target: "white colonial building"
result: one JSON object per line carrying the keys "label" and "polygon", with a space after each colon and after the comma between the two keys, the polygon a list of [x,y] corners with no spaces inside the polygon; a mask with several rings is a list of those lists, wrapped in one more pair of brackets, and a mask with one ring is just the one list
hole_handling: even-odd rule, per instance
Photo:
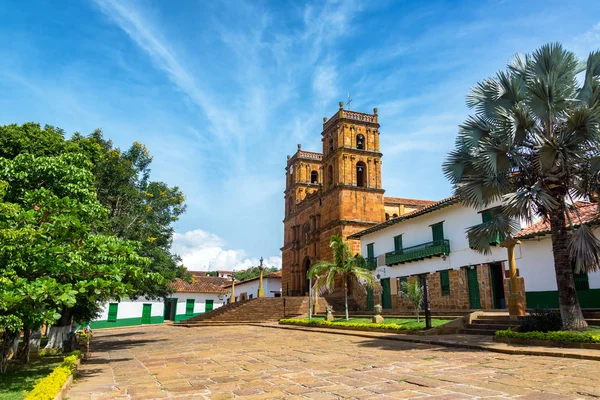
{"label": "white colonial building", "polygon": [[[548,222],[541,221],[526,228],[515,234],[515,238],[521,240],[521,257],[517,261],[517,266],[525,283],[527,307],[531,309],[538,308],[558,308],[558,296],[550,232],[550,227]],[[579,300],[582,308],[600,308],[600,272],[576,274],[575,281]],[[576,209],[570,213],[570,219],[575,227],[579,226],[580,220],[584,223],[593,227],[594,235],[600,239],[600,217],[597,203],[575,202]]]}
{"label": "white colonial building", "polygon": [[[236,301],[239,301],[256,298],[258,297],[259,283],[259,277],[253,278],[238,282],[235,283],[234,293],[236,297]],[[281,271],[270,273],[263,276],[263,283],[264,297],[281,297],[282,293],[282,283],[281,285],[282,278]],[[231,282],[225,286],[229,294],[231,291]]]}
{"label": "white colonial building", "polygon": [[[384,309],[405,309],[409,306],[399,295],[400,283],[410,277],[418,277],[422,280],[427,278],[431,308],[439,310],[466,309],[501,309],[506,307],[508,292],[508,287],[506,282],[508,265],[506,249],[499,247],[500,238],[490,238],[491,254],[485,255],[471,249],[466,233],[467,228],[487,220],[493,207],[483,210],[477,210],[463,206],[457,197],[453,196],[412,212],[397,217],[350,236],[361,241],[361,253],[367,258],[381,282],[382,290],[381,303]],[[521,249],[517,247],[516,252],[519,258]],[[368,304],[373,302],[369,299],[372,293],[368,293]],[[380,300],[373,300],[376,304]]]}
{"label": "white colonial building", "polygon": [[91,322],[92,329],[96,329],[129,326],[147,324],[158,324],[168,320],[177,322],[185,320],[220,307],[228,301],[229,291],[223,286],[232,281],[228,278],[204,276],[204,272],[196,272],[190,271],[192,275],[192,283],[177,279],[172,284],[175,291],[171,296],[164,301],[160,300],[151,300],[144,298],[133,300],[126,300],[105,303],[99,318]]}
{"label": "white colonial building", "polygon": [[[384,309],[407,309],[409,305],[398,296],[401,282],[411,277],[426,279],[429,287],[431,309],[437,310],[472,309],[505,309],[510,290],[506,248],[498,247],[501,237],[490,238],[491,254],[481,254],[471,249],[466,232],[467,228],[482,223],[488,219],[494,207],[478,210],[464,206],[453,196],[423,208],[379,224],[349,237],[361,240],[361,252],[367,259],[381,281],[382,299],[367,300],[368,306],[380,301]],[[525,294],[527,308],[558,308],[558,298],[551,242],[548,222],[541,221],[514,233],[514,237],[522,242],[515,247],[519,291]],[[576,274],[576,284],[581,305],[585,308],[600,308],[600,273]],[[577,227],[578,215],[588,224],[600,224],[597,203],[576,203],[578,213],[572,212],[571,219]],[[595,228],[596,235],[600,238],[600,228]]]}

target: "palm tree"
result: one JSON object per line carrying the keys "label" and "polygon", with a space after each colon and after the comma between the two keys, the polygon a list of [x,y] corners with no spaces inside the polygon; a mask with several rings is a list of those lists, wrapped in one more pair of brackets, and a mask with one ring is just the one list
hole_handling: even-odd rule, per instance
{"label": "palm tree", "polygon": [[359,254],[352,256],[350,252],[348,243],[344,241],[341,236],[335,235],[330,238],[330,246],[333,250],[333,262],[327,261],[320,261],[315,264],[308,270],[308,279],[315,279],[315,292],[320,295],[325,292],[329,292],[334,289],[336,281],[341,278],[343,282],[345,309],[345,319],[349,320],[348,309],[348,287],[349,281],[353,278],[363,282],[372,287],[375,285],[375,279],[371,271],[367,269],[367,264],[365,259]]}
{"label": "palm tree", "polygon": [[[515,221],[522,219],[529,223],[540,218],[550,222],[553,254],[561,315],[564,329],[581,329],[587,326],[580,309],[574,281],[574,273],[597,271],[600,259],[600,244],[588,226],[582,224],[572,205],[576,199],[595,199],[599,189],[600,151],[600,51],[591,53],[584,64],[572,53],[555,43],[545,45],[529,55],[517,55],[510,61],[506,70],[477,84],[467,96],[467,105],[475,110],[475,115],[471,116],[460,126],[455,148],[448,156],[443,166],[445,175],[453,184],[456,193],[465,205],[480,208],[486,207],[501,199],[504,205],[496,209],[491,220],[467,229],[473,247],[484,253],[489,253],[489,235],[504,235],[518,228]],[[573,230],[573,218],[579,227]],[[580,73],[582,81],[577,78]]]}

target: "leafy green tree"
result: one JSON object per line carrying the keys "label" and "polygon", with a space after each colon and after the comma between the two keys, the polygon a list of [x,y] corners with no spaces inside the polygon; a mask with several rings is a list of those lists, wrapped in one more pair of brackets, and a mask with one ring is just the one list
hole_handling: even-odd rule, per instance
{"label": "leafy green tree", "polygon": [[400,286],[400,295],[411,303],[415,310],[415,313],[417,317],[417,322],[420,322],[420,311],[424,296],[424,289],[419,282],[419,278],[414,277],[406,281],[403,281]]}
{"label": "leafy green tree", "polygon": [[336,280],[341,279],[343,285],[345,306],[345,315],[347,321],[349,319],[348,308],[348,286],[352,279],[356,279],[360,282],[365,282],[367,286],[373,287],[375,284],[375,279],[371,271],[367,269],[366,260],[359,254],[352,256],[347,242],[339,235],[333,235],[330,240],[330,246],[333,250],[333,262],[325,261],[320,261],[309,268],[308,275],[309,280],[315,279],[315,290],[318,294],[333,290],[336,285]]}
{"label": "leafy green tree", "polygon": [[152,298],[166,297],[173,292],[168,283],[177,278],[190,279],[179,257],[171,252],[171,248],[174,231],[172,224],[185,212],[184,197],[179,187],[169,187],[166,183],[150,181],[150,166],[152,159],[146,147],[136,141],[125,153],[114,147],[112,142],[103,138],[101,131],[97,130],[87,138],[76,133],[66,146],[68,151],[80,152],[86,155],[91,162],[95,186],[99,201],[108,210],[109,220],[103,232],[124,239],[141,242],[140,254],[151,259],[151,271],[161,274],[165,280],[161,283],[150,281],[138,286],[138,295],[145,295]]}
{"label": "leafy green tree", "polygon": [[[478,83],[467,97],[467,105],[476,111],[460,127],[455,149],[449,155],[443,166],[445,175],[454,185],[455,191],[465,205],[482,208],[500,200],[504,204],[491,220],[469,228],[468,235],[475,248],[482,252],[489,252],[488,235],[505,235],[515,228],[514,221],[520,219],[530,222],[538,217],[550,222],[552,246],[561,313],[564,327],[568,329],[581,329],[587,326],[581,312],[574,281],[574,272],[597,271],[600,259],[600,244],[588,226],[576,217],[577,221],[571,221],[568,211],[575,199],[595,197],[598,193],[600,164],[600,52],[592,52],[585,63],[580,63],[574,54],[566,50],[559,44],[547,44],[527,56],[517,55],[509,64],[507,70]],[[582,72],[581,83],[576,77]],[[572,229],[575,222],[579,225],[578,229]]]}
{"label": "leafy green tree", "polygon": [[54,325],[50,332],[48,347],[60,347],[74,320],[88,320],[99,310],[97,304],[111,299],[137,295],[137,285],[146,285],[148,281],[162,283],[163,279],[160,275],[149,271],[149,259],[139,254],[139,243],[97,233],[96,227],[103,227],[107,222],[107,211],[97,200],[91,172],[86,167],[89,162],[82,155],[68,154],[56,157],[38,157],[28,154],[20,154],[12,160],[0,158],[0,266],[0,283],[0,321],[7,320],[13,325],[3,330],[15,329],[14,318],[20,320],[20,327],[27,331],[38,328],[43,321]]}
{"label": "leafy green tree", "polygon": [[177,277],[189,280],[190,276],[186,272],[179,257],[171,252],[171,247],[174,230],[172,225],[185,210],[184,197],[179,188],[169,186],[165,183],[150,181],[150,166],[152,158],[144,145],[136,142],[124,152],[115,147],[111,141],[104,138],[101,131],[97,130],[87,137],[76,132],[71,139],[65,140],[64,131],[48,125],[42,128],[38,123],[26,123],[22,125],[15,124],[0,126],[0,157],[11,159],[25,153],[37,156],[55,156],[63,154],[76,154],[85,156],[89,162],[79,165],[93,172],[93,182],[98,201],[108,210],[108,220],[94,224],[94,230],[108,235],[114,235],[122,239],[138,241],[141,245],[138,251],[140,255],[151,259],[151,270],[164,276],[163,282],[151,281],[138,285],[138,295],[146,295],[152,298],[167,297],[172,291],[168,283]]}
{"label": "leafy green tree", "polygon": [[[258,267],[251,267],[247,269],[242,271],[238,271],[234,273],[235,279],[240,281],[255,278],[260,275],[260,271]],[[275,267],[265,267],[263,271],[263,275],[279,271],[279,269]]]}

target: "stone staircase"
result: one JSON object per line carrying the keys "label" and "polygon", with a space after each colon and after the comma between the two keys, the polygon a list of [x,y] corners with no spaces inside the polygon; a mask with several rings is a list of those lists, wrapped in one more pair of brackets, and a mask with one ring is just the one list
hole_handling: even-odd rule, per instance
{"label": "stone staircase", "polygon": [[209,323],[228,323],[263,322],[276,321],[285,317],[293,317],[299,315],[308,313],[308,297],[281,297],[277,298],[259,298],[246,300],[228,304],[206,313],[175,324],[188,326]]}
{"label": "stone staircase", "polygon": [[582,312],[585,319],[589,326],[600,326],[600,310],[598,309],[583,309]]}
{"label": "stone staircase", "polygon": [[466,334],[487,335],[494,336],[496,331],[500,330],[511,329],[519,326],[519,320],[511,320],[508,315],[496,315],[491,314],[487,315],[480,315],[469,324],[466,325],[459,333]]}

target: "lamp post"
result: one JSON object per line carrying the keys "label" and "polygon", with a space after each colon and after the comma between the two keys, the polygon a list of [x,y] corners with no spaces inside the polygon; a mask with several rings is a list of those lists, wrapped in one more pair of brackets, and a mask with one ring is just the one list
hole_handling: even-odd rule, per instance
{"label": "lamp post", "polygon": [[263,280],[263,273],[264,269],[263,264],[263,259],[261,255],[260,261],[260,265],[258,266],[260,275],[259,276],[259,282],[258,297],[264,297]]}
{"label": "lamp post", "polygon": [[231,280],[232,278],[231,294],[230,303],[234,303],[236,301],[235,298],[235,283],[234,272],[232,272]]}

